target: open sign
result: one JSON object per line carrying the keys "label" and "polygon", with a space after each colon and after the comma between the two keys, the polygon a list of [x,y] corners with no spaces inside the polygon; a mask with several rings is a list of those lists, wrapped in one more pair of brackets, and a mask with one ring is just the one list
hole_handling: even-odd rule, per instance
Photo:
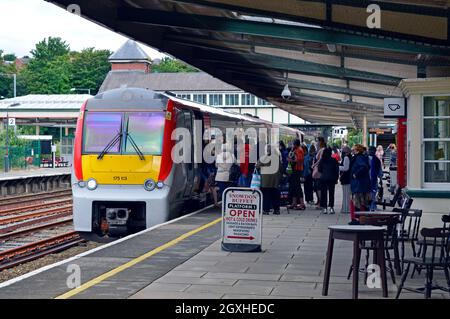
{"label": "open sign", "polygon": [[262,233],[262,194],[259,190],[247,188],[236,188],[232,187],[225,190],[223,194],[222,214],[223,218],[222,223],[222,249],[227,251],[242,252],[253,252],[261,251]]}

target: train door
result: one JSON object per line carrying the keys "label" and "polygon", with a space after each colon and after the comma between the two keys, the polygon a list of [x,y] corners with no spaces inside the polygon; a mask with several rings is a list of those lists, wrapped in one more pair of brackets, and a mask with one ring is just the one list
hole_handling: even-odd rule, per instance
{"label": "train door", "polygon": [[177,120],[177,127],[181,127],[184,128],[190,132],[190,139],[186,145],[189,145],[190,149],[186,150],[189,154],[189,160],[182,165],[183,176],[185,177],[185,185],[184,190],[183,197],[187,198],[191,197],[194,184],[195,173],[194,166],[194,150],[193,137],[194,139],[193,129],[194,113],[190,110],[180,110]]}

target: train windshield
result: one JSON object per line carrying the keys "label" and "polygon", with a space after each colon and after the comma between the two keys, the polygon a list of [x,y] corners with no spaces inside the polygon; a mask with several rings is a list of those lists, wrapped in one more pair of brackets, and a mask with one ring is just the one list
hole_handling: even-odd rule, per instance
{"label": "train windshield", "polygon": [[[122,130],[122,122],[123,114],[118,112],[87,112],[86,114],[84,134],[84,153],[99,153],[103,151],[106,145],[112,141]],[[108,153],[118,153],[120,150],[120,142],[118,142],[109,149]]]}
{"label": "train windshield", "polygon": [[155,155],[162,155],[162,145],[164,129],[165,117],[163,112],[138,112],[136,113],[128,113],[126,129],[127,131],[124,150],[124,153],[129,154],[136,154],[137,150],[133,145],[134,141],[139,150],[144,154]]}

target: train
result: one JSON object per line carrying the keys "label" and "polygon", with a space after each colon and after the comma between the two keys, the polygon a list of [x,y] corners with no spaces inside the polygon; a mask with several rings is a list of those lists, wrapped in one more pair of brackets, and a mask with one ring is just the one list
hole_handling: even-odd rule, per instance
{"label": "train", "polygon": [[[279,139],[287,143],[295,139],[303,140],[303,133],[296,129],[263,120],[255,116],[236,113],[179,98],[168,92],[162,93],[140,88],[119,88],[100,93],[86,101],[81,108],[77,123],[74,144],[74,157],[72,177],[73,209],[74,229],[83,235],[93,235],[101,237],[118,237],[154,226],[185,214],[188,207],[209,205],[210,196],[199,186],[200,172],[205,160],[202,151],[208,142],[217,141],[218,134],[231,128],[242,133],[234,135],[234,144],[238,138],[245,138],[245,131],[251,129],[270,132],[262,136],[268,144],[273,138],[270,129],[278,129]],[[191,150],[183,151],[183,161],[174,160],[173,153],[177,143],[182,141]],[[173,137],[177,129],[191,134]],[[220,142],[225,143],[227,136]],[[256,139],[251,143],[260,143]]]}

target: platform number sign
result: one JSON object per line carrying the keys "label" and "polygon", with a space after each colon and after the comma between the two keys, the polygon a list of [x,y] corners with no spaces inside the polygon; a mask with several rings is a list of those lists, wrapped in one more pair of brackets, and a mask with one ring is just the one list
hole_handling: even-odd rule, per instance
{"label": "platform number sign", "polygon": [[261,251],[262,235],[262,202],[263,198],[262,194],[259,190],[247,188],[238,188],[232,187],[225,190],[223,194],[222,209],[222,249],[227,251],[244,252],[256,252]]}
{"label": "platform number sign", "polygon": [[14,118],[8,118],[8,125],[11,126],[16,126],[16,119]]}

